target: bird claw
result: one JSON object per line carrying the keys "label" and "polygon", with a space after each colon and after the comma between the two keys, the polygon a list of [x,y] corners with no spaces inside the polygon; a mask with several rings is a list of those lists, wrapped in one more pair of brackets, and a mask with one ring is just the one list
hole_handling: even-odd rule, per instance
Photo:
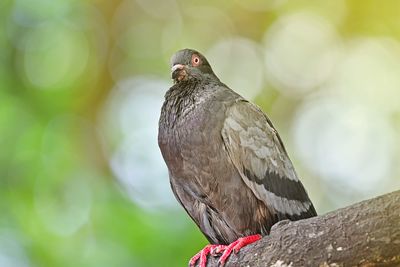
{"label": "bird claw", "polygon": [[262,235],[256,234],[258,235],[253,235],[240,238],[237,240],[226,246],[224,246],[223,252],[218,262],[220,267],[222,267],[225,265],[226,261],[233,251],[235,255],[236,254],[240,251],[241,248],[255,242],[263,237],[260,236]]}
{"label": "bird claw", "polygon": [[205,246],[201,251],[196,254],[190,259],[189,264],[190,267],[194,267],[195,266],[197,261],[200,260],[199,262],[199,266],[202,267],[206,267],[207,263],[207,256],[211,254],[212,255],[214,256],[213,251],[214,251],[216,247],[221,246],[219,245],[214,245],[208,244],[210,245]]}
{"label": "bird claw", "polygon": [[218,266],[223,267],[225,264],[228,258],[232,253],[237,254],[241,248],[258,240],[261,239],[261,235],[250,235],[252,236],[242,237],[228,245],[207,245],[199,252],[190,259],[189,264],[190,267],[194,267],[199,259],[200,260],[199,265],[201,267],[206,267],[207,263],[207,256],[209,255],[216,256],[222,254],[218,261]]}
{"label": "bird claw", "polygon": [[225,250],[226,246],[224,245],[218,245],[212,250],[211,255],[216,256],[220,254]]}

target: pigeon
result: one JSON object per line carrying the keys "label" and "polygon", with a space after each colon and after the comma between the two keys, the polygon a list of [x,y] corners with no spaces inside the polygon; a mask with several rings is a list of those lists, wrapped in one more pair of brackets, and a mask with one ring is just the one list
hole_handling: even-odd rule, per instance
{"label": "pigeon", "polygon": [[274,224],[282,220],[298,220],[316,216],[316,211],[290,160],[280,137],[269,119],[258,106],[248,101],[219,80],[205,57],[194,49],[184,49],[175,53],[171,59],[171,75],[174,83],[166,93],[159,121],[158,144],[168,169],[171,188],[176,198],[210,243],[189,260],[189,266],[195,266],[198,262],[201,267],[206,267],[208,255],[219,256],[219,264],[223,266],[232,252],[237,253],[241,248],[258,240],[267,235]]}

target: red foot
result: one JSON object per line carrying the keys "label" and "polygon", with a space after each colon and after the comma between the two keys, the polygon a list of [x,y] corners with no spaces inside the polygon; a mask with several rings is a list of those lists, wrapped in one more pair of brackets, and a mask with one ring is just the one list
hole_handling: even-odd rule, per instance
{"label": "red foot", "polygon": [[220,245],[214,245],[208,244],[210,245],[205,246],[201,251],[196,254],[190,259],[189,264],[190,267],[194,267],[195,266],[198,259],[200,259],[199,265],[201,266],[199,267],[206,267],[207,263],[207,257],[208,255],[213,253],[214,249]]}
{"label": "red foot", "polygon": [[233,251],[235,254],[239,252],[239,250],[245,246],[255,242],[261,239],[261,235],[257,234],[258,235],[253,235],[241,238],[226,246],[220,245],[220,246],[216,248],[216,253],[220,253],[223,251],[222,255],[219,259],[219,266],[223,267],[226,261]]}
{"label": "red foot", "polygon": [[253,235],[241,238],[228,245],[208,245],[201,250],[200,252],[193,256],[189,262],[189,266],[194,267],[197,261],[200,259],[200,267],[206,267],[207,263],[207,256],[211,254],[211,255],[215,256],[222,253],[221,257],[219,259],[219,266],[223,267],[226,261],[233,251],[235,254],[239,252],[239,250],[245,246],[257,241],[262,238],[258,233],[257,235]]}

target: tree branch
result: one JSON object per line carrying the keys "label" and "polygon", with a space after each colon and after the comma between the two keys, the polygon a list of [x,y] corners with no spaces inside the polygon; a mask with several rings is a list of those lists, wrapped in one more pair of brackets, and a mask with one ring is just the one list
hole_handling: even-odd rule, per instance
{"label": "tree branch", "polygon": [[[231,255],[225,266],[282,266],[292,267],[299,266],[400,266],[400,190],[368,200],[316,217],[294,222],[282,221],[272,227],[270,235],[265,237],[261,240],[244,248],[236,255]],[[218,266],[218,258],[210,257],[207,266]]]}

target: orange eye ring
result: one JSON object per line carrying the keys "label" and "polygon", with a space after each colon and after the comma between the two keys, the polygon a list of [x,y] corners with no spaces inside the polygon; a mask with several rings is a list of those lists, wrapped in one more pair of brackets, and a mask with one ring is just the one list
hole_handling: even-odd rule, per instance
{"label": "orange eye ring", "polygon": [[200,65],[201,63],[200,57],[196,55],[193,55],[192,58],[192,65],[195,66],[195,67]]}

